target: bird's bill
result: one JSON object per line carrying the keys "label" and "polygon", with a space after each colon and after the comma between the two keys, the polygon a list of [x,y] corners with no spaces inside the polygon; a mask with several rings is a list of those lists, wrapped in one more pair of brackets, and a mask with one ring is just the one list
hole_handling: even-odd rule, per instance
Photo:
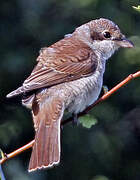
{"label": "bird's bill", "polygon": [[130,48],[134,47],[134,44],[129,40],[125,38],[124,38],[120,40],[116,40],[116,44],[121,47],[126,48]]}

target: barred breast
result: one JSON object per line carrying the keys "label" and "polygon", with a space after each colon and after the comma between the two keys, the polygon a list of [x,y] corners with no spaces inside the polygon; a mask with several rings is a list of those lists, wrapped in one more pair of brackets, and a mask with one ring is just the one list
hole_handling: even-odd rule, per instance
{"label": "barred breast", "polygon": [[[87,107],[96,101],[100,93],[102,87],[103,81],[103,76],[105,69],[105,65],[106,61],[105,60],[103,61],[99,61],[98,64],[97,68],[93,74],[93,75],[69,82],[62,83],[55,86],[49,87],[51,88],[46,88],[40,89],[36,95],[36,99],[40,100],[39,99],[40,97],[44,97],[44,103],[50,99],[48,98],[56,98],[60,97],[60,98],[64,103],[65,109],[69,111],[68,112],[77,114],[77,113],[81,112]],[[22,101],[22,103],[26,106],[29,104]],[[33,100],[31,98],[31,105]]]}
{"label": "barred breast", "polygon": [[100,93],[102,87],[103,81],[103,76],[105,65],[105,60],[104,62],[100,62],[94,74],[88,77],[82,78],[78,80],[73,81],[59,85],[57,85],[61,87],[57,88],[62,90],[58,93],[61,94],[61,98],[63,98],[65,103],[65,109],[69,110],[67,111],[69,112],[77,114],[77,113],[81,112],[87,107],[96,101]]}
{"label": "barred breast", "polygon": [[66,108],[69,112],[77,114],[78,113],[83,111],[86,107],[90,105],[96,101],[100,93],[102,85],[102,78],[100,77],[98,77],[97,81],[95,81],[95,77],[93,76],[90,77],[81,79],[69,84],[68,87],[69,85],[68,91],[70,92],[66,93],[70,96],[69,97],[65,98]]}

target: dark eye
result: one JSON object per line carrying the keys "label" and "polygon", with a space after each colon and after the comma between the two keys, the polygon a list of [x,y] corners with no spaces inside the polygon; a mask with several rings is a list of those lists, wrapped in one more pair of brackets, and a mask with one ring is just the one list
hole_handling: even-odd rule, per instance
{"label": "dark eye", "polygon": [[103,35],[105,38],[110,38],[111,36],[110,32],[106,31],[105,32],[104,30]]}

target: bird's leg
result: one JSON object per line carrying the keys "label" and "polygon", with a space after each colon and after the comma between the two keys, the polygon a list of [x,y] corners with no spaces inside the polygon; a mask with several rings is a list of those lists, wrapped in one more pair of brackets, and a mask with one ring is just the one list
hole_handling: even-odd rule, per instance
{"label": "bird's leg", "polygon": [[62,131],[64,126],[62,124],[60,127]]}
{"label": "bird's leg", "polygon": [[73,122],[72,120],[73,124],[74,125],[78,125],[79,124],[79,120],[78,119],[77,114],[72,113],[74,114],[72,115],[73,117]]}

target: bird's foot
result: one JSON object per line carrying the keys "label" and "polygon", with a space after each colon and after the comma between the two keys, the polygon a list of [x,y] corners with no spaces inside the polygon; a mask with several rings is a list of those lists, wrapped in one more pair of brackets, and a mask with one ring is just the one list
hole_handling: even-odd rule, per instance
{"label": "bird's foot", "polygon": [[61,127],[61,132],[63,130],[64,126],[62,124]]}
{"label": "bird's foot", "polygon": [[73,126],[76,126],[74,125],[78,126],[79,125],[79,121],[77,115],[78,114],[73,114],[73,119],[72,123],[73,121]]}

